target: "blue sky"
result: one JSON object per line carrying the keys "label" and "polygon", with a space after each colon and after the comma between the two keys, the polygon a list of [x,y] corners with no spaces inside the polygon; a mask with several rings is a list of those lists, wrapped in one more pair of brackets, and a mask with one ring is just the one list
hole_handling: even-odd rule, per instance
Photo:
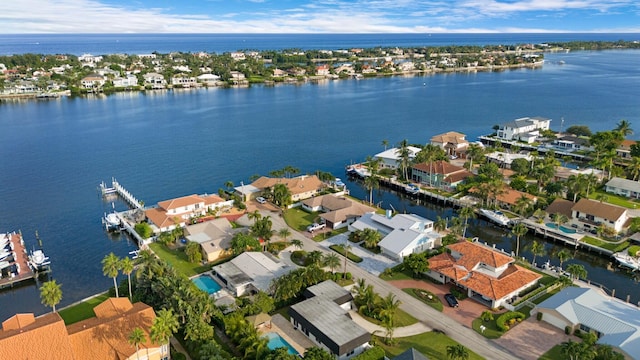
{"label": "blue sky", "polygon": [[414,33],[537,32],[640,32],[640,0],[378,0],[107,0],[4,0],[0,12],[0,33],[303,33]]}

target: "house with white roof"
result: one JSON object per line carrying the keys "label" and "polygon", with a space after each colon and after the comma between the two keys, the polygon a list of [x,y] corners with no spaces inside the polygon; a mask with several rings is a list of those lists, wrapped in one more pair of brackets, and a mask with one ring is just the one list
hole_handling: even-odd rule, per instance
{"label": "house with white roof", "polygon": [[197,85],[197,81],[195,77],[191,77],[182,75],[177,75],[171,78],[171,82],[173,86],[180,86],[185,88],[196,87]]}
{"label": "house with white roof", "polygon": [[542,314],[542,320],[552,325],[564,330],[567,326],[574,330],[579,329],[584,332],[594,333],[598,338],[597,343],[609,345],[631,359],[640,359],[640,309],[636,306],[624,302],[614,297],[610,297],[597,289],[580,287],[567,287],[557,294],[537,305],[534,310]]}
{"label": "house with white roof", "polygon": [[536,159],[528,153],[524,154],[517,153],[513,153],[501,152],[497,151],[485,155],[488,161],[496,163],[500,167],[508,169],[511,169],[511,165],[515,159],[524,159],[530,162]]}
{"label": "house with white roof", "polygon": [[222,264],[213,267],[212,273],[219,282],[236,296],[241,296],[247,294],[255,293],[259,291],[269,292],[269,288],[272,280],[281,277],[294,269],[266,252],[244,252],[233,259]]}
{"label": "house with white roof", "polygon": [[[400,161],[400,149],[395,147],[386,150],[382,152],[375,155],[373,159],[380,159],[380,167],[381,169],[385,168],[394,169],[398,168]],[[408,146],[407,148],[409,152],[409,159],[412,160],[414,159],[417,153],[421,151],[421,149],[413,146]]]}
{"label": "house with white roof", "polygon": [[638,199],[640,198],[640,182],[626,179],[622,178],[614,177],[605,184],[605,191],[611,193],[618,195],[624,196],[629,198]]}
{"label": "house with white roof", "polygon": [[118,88],[123,87],[137,87],[138,85],[138,79],[135,75],[131,74],[127,74],[126,77],[118,77],[113,79],[113,83],[114,87]]}
{"label": "house with white roof", "polygon": [[500,125],[496,135],[500,139],[509,141],[514,140],[523,141],[527,143],[533,143],[536,138],[540,135],[540,130],[549,130],[551,119],[540,117],[523,117]]}
{"label": "house with white roof", "polygon": [[441,245],[441,241],[442,235],[434,231],[433,226],[433,221],[424,218],[414,214],[399,214],[392,217],[389,210],[385,216],[374,213],[368,213],[363,215],[360,219],[349,226],[349,230],[353,231],[358,230],[362,230],[367,228],[372,229],[382,234],[383,238],[378,244],[383,254],[395,260],[402,262],[403,258],[413,253],[420,253],[435,247]]}
{"label": "house with white roof", "polygon": [[143,75],[144,81],[144,85],[147,86],[151,87],[153,89],[163,89],[167,86],[167,82],[162,74],[157,74],[159,73],[151,72],[153,73],[148,73]]}
{"label": "house with white roof", "polygon": [[345,360],[362,353],[370,346],[371,334],[351,319],[348,313],[352,298],[350,292],[329,280],[306,289],[304,294],[307,299],[291,306],[288,311],[293,327],[307,336],[311,341],[332,354],[339,360]]}

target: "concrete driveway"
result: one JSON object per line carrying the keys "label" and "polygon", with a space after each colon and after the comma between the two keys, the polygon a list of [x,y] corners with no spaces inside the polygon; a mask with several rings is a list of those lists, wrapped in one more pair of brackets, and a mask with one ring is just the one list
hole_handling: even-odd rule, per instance
{"label": "concrete driveway", "polygon": [[536,360],[554,346],[570,339],[577,342],[581,341],[575,337],[567,335],[562,331],[553,326],[542,321],[538,321],[533,316],[507,331],[503,336],[493,341],[508,349],[519,359],[526,360]]}

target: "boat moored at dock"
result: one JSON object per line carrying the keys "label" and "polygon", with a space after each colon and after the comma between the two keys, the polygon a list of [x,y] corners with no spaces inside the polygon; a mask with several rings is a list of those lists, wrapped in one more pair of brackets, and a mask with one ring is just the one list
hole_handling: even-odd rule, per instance
{"label": "boat moored at dock", "polygon": [[489,220],[499,225],[504,226],[508,226],[511,224],[511,220],[505,215],[501,211],[497,211],[485,209],[480,209],[480,213]]}
{"label": "boat moored at dock", "polygon": [[620,265],[622,267],[630,268],[632,271],[640,270],[640,258],[632,256],[627,253],[623,252],[619,252],[612,255],[614,258]]}

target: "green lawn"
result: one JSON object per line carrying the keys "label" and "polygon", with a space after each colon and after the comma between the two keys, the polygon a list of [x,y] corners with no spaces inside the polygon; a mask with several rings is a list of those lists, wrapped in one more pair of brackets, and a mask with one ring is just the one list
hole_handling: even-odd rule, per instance
{"label": "green lawn", "polygon": [[[401,309],[397,309],[394,318],[394,323],[396,327],[400,327],[409,326],[414,324],[418,322],[418,320],[412,316]],[[372,323],[377,325],[381,325],[382,323],[381,321],[364,315],[362,313],[358,312],[361,317]]]}
{"label": "green lawn", "polygon": [[336,230],[332,230],[325,232],[320,233],[317,235],[313,237],[313,240],[317,242],[323,241],[329,238],[337,235],[340,234],[348,232],[348,228],[344,227]]}
{"label": "green lawn", "polygon": [[[495,319],[500,315],[494,313],[494,320],[484,322],[479,318],[474,319],[472,323],[472,328],[477,332],[485,337],[489,339],[496,339],[502,336],[504,333],[497,328]],[[481,324],[486,328],[483,333],[480,329]]]}
{"label": "green lawn", "polygon": [[[391,346],[384,344],[383,339],[378,337],[377,342],[385,351],[389,357],[393,357],[397,356],[408,349],[412,347],[431,359],[447,359],[447,346],[458,345],[458,343],[441,333],[432,331],[408,337],[395,338],[395,344]],[[485,359],[469,349],[467,349],[469,353],[469,360],[474,360]]]}
{"label": "green lawn", "polygon": [[303,232],[306,231],[306,227],[318,219],[319,212],[310,213],[305,211],[298,208],[292,208],[284,211],[283,217],[288,226],[295,230]]}
{"label": "green lawn", "polygon": [[108,297],[108,293],[106,291],[105,293],[75,305],[66,308],[59,311],[59,315],[61,316],[65,323],[65,325],[69,325],[78,322],[95,316],[93,311],[94,307],[105,301]]}
{"label": "green lawn", "polygon": [[566,358],[564,354],[562,353],[561,349],[562,349],[560,344],[557,345],[553,347],[539,358],[538,360],[562,360]]}
{"label": "green lawn", "polygon": [[628,198],[609,193],[602,190],[598,190],[590,194],[589,198],[592,199],[597,200],[598,196],[601,195],[606,196],[606,200],[604,202],[623,207],[631,209],[637,208],[638,202],[632,201]]}
{"label": "green lawn", "polygon": [[[443,310],[443,305],[439,298],[434,294],[426,290],[409,288],[402,289],[402,291],[407,293],[413,297],[420,300],[424,303],[430,306],[440,312],[444,311]],[[423,292],[428,294],[432,296],[431,300],[427,297],[420,296],[417,291]]]}
{"label": "green lawn", "polygon": [[382,273],[378,276],[383,280],[387,281],[398,280],[409,280],[413,279],[413,275],[410,271],[406,271],[402,268],[402,264],[400,264],[391,269],[392,272],[389,274]]}
{"label": "green lawn", "polygon": [[189,277],[202,273],[210,269],[210,266],[203,266],[199,263],[195,264],[189,262],[187,257],[182,248],[176,249],[170,249],[159,243],[154,242],[149,245],[150,247],[156,255],[169,264],[181,273]]}
{"label": "green lawn", "polygon": [[589,236],[585,236],[580,240],[586,243],[606,249],[614,252],[618,252],[623,250],[629,246],[629,241],[623,241],[622,243],[618,244],[613,243],[599,239]]}
{"label": "green lawn", "polygon": [[[344,256],[345,250],[344,252],[344,247],[341,245],[331,245],[330,248],[331,249],[336,252],[343,256]],[[363,259],[356,255],[350,252],[349,252],[347,256],[350,260],[354,262],[359,263],[363,261]]]}

